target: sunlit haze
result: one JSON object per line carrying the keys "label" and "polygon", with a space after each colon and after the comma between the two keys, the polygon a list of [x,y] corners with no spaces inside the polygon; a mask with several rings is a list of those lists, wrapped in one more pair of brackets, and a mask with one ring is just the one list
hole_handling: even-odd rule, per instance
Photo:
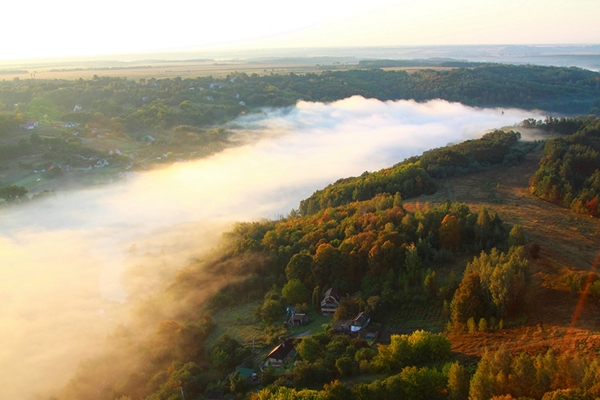
{"label": "sunlit haze", "polygon": [[0,27],[0,33],[4,40],[0,59],[24,59],[179,50],[208,50],[219,48],[283,48],[467,44],[561,44],[572,43],[587,44],[600,42],[600,34],[593,15],[600,10],[597,0],[580,0],[569,2],[558,0],[535,1],[497,0],[483,2],[471,0],[442,1],[438,0],[412,1],[375,0],[371,1],[307,1],[291,4],[270,0],[247,2],[199,2],[176,0],[156,5],[148,2],[108,0],[100,3],[84,3],[72,0],[41,1],[35,0],[26,3],[12,2],[3,5],[3,21]]}
{"label": "sunlit haze", "polygon": [[142,174],[131,180],[94,190],[65,194],[28,206],[4,210],[1,216],[0,252],[3,256],[3,267],[0,271],[0,292],[5,305],[0,311],[1,332],[0,368],[3,372],[0,385],[13,393],[23,393],[62,383],[79,359],[95,352],[119,318],[112,311],[112,300],[122,301],[126,295],[118,281],[123,269],[140,261],[134,253],[166,257],[166,264],[179,268],[214,244],[227,223],[272,217],[287,213],[312,192],[337,179],[383,168],[430,148],[479,136],[488,129],[512,125],[529,117],[541,117],[535,113],[520,110],[478,109],[438,100],[420,104],[413,101],[382,102],[377,100],[354,97],[329,104],[300,102],[296,108],[272,111],[234,121],[239,139],[248,143],[199,161],[179,164],[157,171]]}
{"label": "sunlit haze", "polygon": [[[344,0],[286,2],[270,0],[243,2],[174,0],[165,2],[34,0],[2,4],[0,67],[0,303],[0,399],[85,398],[75,393],[89,393],[88,398],[142,398],[128,387],[163,398],[195,398],[178,376],[193,370],[195,395],[224,384],[235,396],[239,373],[215,383],[234,352],[212,345],[231,323],[218,321],[220,311],[199,317],[214,302],[220,307],[244,306],[230,318],[263,318],[251,328],[265,332],[262,354],[279,341],[301,337],[300,330],[284,335],[270,324],[291,305],[298,307],[285,318],[284,331],[314,311],[313,326],[322,327],[320,295],[330,287],[362,295],[338,322],[353,336],[359,317],[381,324],[374,336],[386,342],[406,327],[376,320],[375,307],[436,315],[439,333],[456,304],[452,298],[470,252],[506,247],[546,262],[553,241],[525,239],[524,230],[547,222],[548,232],[561,226],[578,241],[569,252],[597,250],[600,227],[588,228],[580,221],[600,214],[597,197],[569,197],[574,186],[564,183],[564,205],[584,214],[548,222],[544,213],[524,216],[537,195],[536,179],[557,193],[555,182],[532,172],[543,151],[540,140],[598,123],[600,54],[600,0]],[[473,289],[472,297],[494,311],[449,321],[452,331],[466,320],[471,337],[488,341],[487,331],[505,326],[501,312],[519,307]],[[276,245],[265,233],[239,240],[243,255],[233,243],[246,227],[262,232],[262,227],[292,225],[298,221],[324,227],[311,243]],[[486,169],[462,190],[474,202],[431,211],[435,218],[421,217],[438,198],[443,177]],[[384,377],[374,365],[374,350],[345,347],[344,359],[333,373],[349,383],[345,369],[373,373],[365,382]],[[498,292],[511,285],[520,289],[519,300],[525,305],[541,285],[531,286],[525,258],[521,270],[502,272]],[[483,139],[429,154],[412,165],[389,168],[423,152],[476,138],[500,128]],[[365,239],[358,258],[323,258]],[[518,189],[494,197],[506,183],[490,174],[519,175]],[[384,191],[372,201],[379,233],[368,219],[362,201]],[[244,357],[260,347],[253,333],[243,336]],[[329,222],[345,214],[360,222],[340,223],[334,240]],[[456,202],[464,201],[447,178],[443,195]],[[330,192],[340,201],[310,195],[339,180]],[[166,356],[175,340],[184,363]],[[473,357],[452,343],[448,348],[472,364]],[[291,370],[280,376],[264,374],[282,388]],[[576,177],[587,185],[598,185],[598,169],[592,177]],[[301,288],[297,301],[285,296],[286,287]],[[386,168],[391,169],[356,180],[343,179]],[[581,274],[577,270],[564,286],[573,289]],[[477,286],[492,285],[467,269]],[[507,323],[537,324],[518,315]],[[467,212],[490,202],[492,211]],[[480,353],[485,346],[474,341],[467,346]],[[541,326],[539,337],[559,334]],[[497,209],[513,212],[501,221]],[[507,343],[503,330],[491,334]],[[172,397],[156,394],[162,389],[175,393]],[[474,197],[472,188],[481,186],[482,195]],[[266,304],[274,315],[261,316]],[[299,281],[300,270],[311,284]],[[508,288],[500,295],[517,297]],[[536,218],[528,227],[521,219]]]}

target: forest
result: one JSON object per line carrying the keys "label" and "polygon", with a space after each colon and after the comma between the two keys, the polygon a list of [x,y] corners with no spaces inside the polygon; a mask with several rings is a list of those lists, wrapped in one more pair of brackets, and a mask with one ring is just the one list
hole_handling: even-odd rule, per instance
{"label": "forest", "polygon": [[574,68],[486,64],[441,71],[423,69],[410,74],[404,71],[385,71],[378,69],[360,69],[349,71],[328,71],[317,74],[264,75],[233,73],[225,78],[201,77],[194,79],[142,79],[138,81],[96,76],[91,80],[64,81],[60,80],[17,80],[0,82],[0,109],[4,114],[0,119],[0,135],[26,119],[69,122],[85,124],[113,124],[113,129],[135,134],[142,129],[159,131],[183,125],[206,126],[230,120],[254,107],[278,107],[294,105],[298,100],[329,102],[356,95],[383,100],[413,99],[419,101],[442,99],[479,107],[514,107],[552,112],[589,114],[597,112],[600,105],[600,83],[598,73]]}
{"label": "forest", "polygon": [[[136,323],[121,327],[108,338],[105,355],[82,363],[71,381],[56,398],[98,399],[180,399],[214,397],[251,399],[594,399],[600,396],[600,363],[594,355],[581,350],[563,354],[550,348],[533,353],[512,353],[506,345],[484,351],[479,359],[465,358],[454,353],[452,339],[502,333],[522,326],[537,288],[530,265],[538,261],[540,245],[530,239],[521,224],[509,224],[487,207],[447,201],[435,204],[406,201],[426,192],[404,191],[403,182],[423,180],[433,192],[440,177],[463,176],[517,166],[539,146],[521,143],[519,132],[494,130],[480,139],[430,151],[394,167],[357,178],[344,178],[309,197],[316,204],[303,211],[306,199],[289,216],[263,222],[240,222],[222,238],[220,245],[204,258],[185,266],[165,289],[149,297],[133,271],[126,273],[125,283],[136,311]],[[223,333],[220,317],[229,310],[253,306],[253,314],[245,316],[262,334],[249,341],[242,336]],[[387,340],[374,341],[361,334],[353,335],[338,329],[356,315],[369,315],[372,329],[389,331]],[[288,322],[290,307],[323,323],[319,329],[313,321],[310,335],[297,337]],[[267,352],[284,339],[295,347],[291,357],[281,367],[263,365]],[[344,294],[332,317],[319,316],[322,296],[331,287]],[[420,323],[429,329],[414,328],[402,334],[403,320],[408,312],[435,311],[431,321],[421,315]],[[234,276],[207,298],[197,295],[211,286],[218,276]],[[575,289],[595,298],[600,295],[599,285],[580,285]],[[596,126],[596,119],[560,122],[558,125]],[[528,122],[552,131],[553,120]],[[359,189],[361,197],[354,197],[356,190],[372,182],[374,190]],[[419,173],[403,173],[405,168],[418,168]],[[568,140],[569,134],[552,140]],[[590,282],[600,282],[595,273]]]}
{"label": "forest", "polygon": [[[382,170],[340,179],[301,201],[297,209],[278,219],[237,223],[208,254],[185,265],[163,289],[148,290],[141,265],[124,272],[122,280],[134,318],[108,335],[102,355],[82,361],[69,382],[50,399],[102,399],[111,400],[205,398],[291,399],[594,399],[600,397],[600,347],[578,347],[569,353],[554,345],[542,345],[523,351],[495,344],[495,339],[531,330],[536,297],[548,286],[566,296],[588,296],[595,304],[600,296],[600,280],[595,269],[572,271],[546,256],[552,247],[541,233],[528,230],[536,215],[519,221],[513,217],[526,197],[494,197],[494,201],[438,199],[451,184],[490,175],[483,185],[487,193],[507,194],[497,177],[510,176],[539,155],[540,162],[526,187],[534,201],[549,202],[585,216],[599,217],[600,184],[599,133],[600,81],[598,73],[572,68],[485,64],[451,65],[452,70],[387,71],[376,69],[395,65],[364,62],[358,70],[286,75],[231,74],[225,78],[128,79],[101,77],[71,81],[14,80],[0,82],[0,164],[1,168],[43,169],[44,178],[53,179],[75,169],[105,161],[121,171],[138,162],[134,155],[146,150],[141,160],[204,156],[228,146],[228,132],[222,125],[241,115],[258,112],[265,107],[289,107],[301,100],[328,102],[356,95],[383,100],[413,99],[419,102],[439,98],[479,107],[515,107],[590,116],[523,121],[522,128],[542,131],[548,140],[524,143],[518,128],[492,131],[477,139],[430,150]],[[6,183],[0,190],[0,197],[10,204],[27,200],[27,189]],[[264,364],[271,351],[285,342],[295,348],[279,367]],[[126,154],[106,153],[114,147],[91,147],[86,144],[103,135],[109,143],[136,143]],[[322,316],[322,298],[333,289],[341,295],[332,316]],[[574,229],[595,240],[595,232],[578,221]],[[458,351],[466,341],[482,345],[476,352]],[[294,326],[295,315],[307,316],[309,326]],[[39,121],[39,129],[21,131],[28,120]],[[227,329],[242,322],[252,334]],[[367,322],[355,333],[353,324]]]}
{"label": "forest", "polygon": [[341,179],[300,202],[299,211],[301,215],[310,215],[319,210],[349,203],[353,201],[367,200],[380,193],[397,193],[404,198],[411,198],[435,192],[437,188],[434,179],[479,172],[495,165],[516,165],[525,158],[525,152],[531,145],[516,146],[521,136],[518,132],[497,130],[484,134],[480,139],[468,140],[458,144],[430,150],[419,156],[409,158],[391,168],[371,173],[365,172],[359,177]]}
{"label": "forest", "polygon": [[[599,200],[600,188],[600,120],[593,118],[589,118],[576,121],[567,131],[568,135],[552,139],[546,142],[544,149],[544,156],[540,163],[540,168],[533,178],[531,184],[531,190],[536,196],[571,209],[579,214],[588,214],[595,217],[600,216]],[[550,120],[536,124],[542,127],[557,125],[567,125]]]}
{"label": "forest", "polygon": [[[598,73],[576,68],[567,68],[492,64],[454,65],[448,70],[427,69],[429,64],[421,59],[409,62],[423,67],[415,72],[381,70],[387,65],[384,59],[380,64],[365,60],[353,70],[289,75],[232,73],[223,78],[206,77],[162,79],[148,78],[132,79],[96,76],[87,80],[4,80],[0,82],[0,184],[24,186],[33,193],[38,186],[59,187],[58,181],[50,182],[62,174],[33,176],[32,172],[60,166],[59,172],[74,167],[68,174],[83,184],[99,184],[115,179],[120,172],[146,170],[154,165],[205,157],[237,144],[225,124],[240,116],[261,112],[265,108],[293,107],[298,101],[330,102],[356,95],[387,101],[411,99],[421,102],[434,99],[442,99],[476,107],[510,107],[568,114],[595,114],[600,106],[600,79]],[[439,163],[437,176],[475,167],[455,159],[450,168]],[[110,153],[110,169],[95,169],[94,164],[106,158]],[[404,165],[406,175],[420,172]],[[412,190],[430,190],[426,186]],[[92,173],[84,172],[92,166]]]}

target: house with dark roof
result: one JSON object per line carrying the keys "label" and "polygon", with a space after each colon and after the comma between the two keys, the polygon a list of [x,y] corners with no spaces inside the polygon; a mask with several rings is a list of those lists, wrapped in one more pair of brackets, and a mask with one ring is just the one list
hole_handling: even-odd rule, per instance
{"label": "house with dark roof", "polygon": [[294,347],[293,343],[289,340],[284,340],[278,345],[267,355],[268,363],[274,367],[279,367],[289,358],[293,351]]}
{"label": "house with dark roof", "polygon": [[26,123],[22,124],[20,124],[20,128],[27,130],[32,130],[37,127],[38,127],[38,122],[33,120],[28,120]]}
{"label": "house with dark roof", "polygon": [[337,320],[339,321],[334,321],[332,324],[333,331],[336,333],[348,333],[350,330],[350,325],[352,322],[352,320]]}
{"label": "house with dark roof", "polygon": [[294,313],[294,314],[291,319],[291,325],[294,326],[300,326],[308,324],[310,322],[310,318],[306,314],[298,313]]}
{"label": "house with dark roof", "polygon": [[350,320],[339,320],[332,323],[332,327],[335,333],[350,333],[361,334],[370,322],[370,317],[366,314],[364,312],[360,312],[354,319]]}
{"label": "house with dark roof", "polygon": [[366,314],[363,312],[361,312],[353,319],[350,325],[350,331],[354,333],[359,331],[367,327],[370,321],[370,317]]}
{"label": "house with dark roof", "polygon": [[321,311],[322,315],[333,315],[336,309],[339,305],[341,301],[342,297],[341,293],[336,289],[332,287],[326,291],[321,302]]}

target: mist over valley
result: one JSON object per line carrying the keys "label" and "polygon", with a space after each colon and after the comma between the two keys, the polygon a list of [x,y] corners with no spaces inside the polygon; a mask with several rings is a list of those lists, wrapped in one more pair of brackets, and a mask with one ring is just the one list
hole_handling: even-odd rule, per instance
{"label": "mist over valley", "polygon": [[230,122],[236,140],[245,143],[201,160],[176,164],[157,170],[138,174],[130,179],[99,188],[62,193],[57,196],[4,210],[0,216],[2,227],[0,242],[3,260],[0,270],[1,293],[6,306],[2,308],[2,364],[4,387],[10,387],[10,397],[45,389],[64,383],[80,360],[99,351],[106,335],[120,323],[127,323],[127,293],[119,281],[123,270],[152,262],[149,257],[169,266],[163,275],[142,269],[137,271],[149,279],[165,281],[144,283],[155,292],[189,262],[217,243],[220,233],[237,221],[248,221],[285,215],[314,191],[338,179],[384,168],[429,149],[478,137],[490,129],[513,125],[527,118],[541,118],[540,114],[514,109],[477,109],[440,100],[418,103],[411,101],[382,101],[355,96],[329,104],[302,102],[290,109],[268,110]]}

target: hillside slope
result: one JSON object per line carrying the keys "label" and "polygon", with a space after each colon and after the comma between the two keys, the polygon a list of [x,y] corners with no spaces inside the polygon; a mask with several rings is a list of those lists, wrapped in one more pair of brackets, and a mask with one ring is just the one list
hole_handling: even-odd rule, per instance
{"label": "hillside slope", "polygon": [[445,190],[440,190],[436,194],[405,202],[405,207],[409,209],[419,202],[428,201],[435,203],[443,201],[448,198],[454,201],[465,202],[475,209],[483,205],[496,212],[509,224],[522,224],[529,241],[540,244],[539,259],[529,260],[537,287],[536,293],[531,300],[530,307],[520,318],[526,317],[526,323],[522,326],[512,328],[499,332],[470,335],[452,335],[453,350],[469,356],[480,356],[485,347],[495,348],[507,343],[514,351],[523,350],[532,354],[552,348],[558,350],[576,349],[596,352],[600,347],[600,305],[597,300],[580,293],[583,282],[581,277],[588,272],[600,267],[600,220],[582,215],[535,197],[529,190],[529,181],[538,169],[543,150],[538,150],[527,155],[526,161],[518,166],[498,168],[471,175],[450,178],[441,182]]}

